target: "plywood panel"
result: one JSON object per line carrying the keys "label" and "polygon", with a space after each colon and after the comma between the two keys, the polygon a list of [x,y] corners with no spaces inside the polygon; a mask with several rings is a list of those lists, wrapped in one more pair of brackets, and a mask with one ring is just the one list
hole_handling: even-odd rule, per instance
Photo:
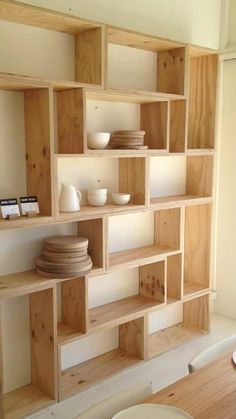
{"label": "plywood panel", "polygon": [[141,130],[144,130],[146,132],[145,137],[145,145],[148,145],[149,149],[167,149],[167,132],[168,126],[167,128],[168,120],[168,102],[158,102],[154,103],[141,104],[141,109],[140,117],[141,119],[140,124]]}
{"label": "plywood panel", "polygon": [[26,147],[27,188],[28,195],[36,195],[39,201],[40,211],[43,215],[51,215],[52,209],[52,190],[51,168],[52,142],[52,131],[50,110],[52,110],[52,97],[49,89],[38,89],[34,90],[25,91],[24,95],[25,99],[25,125]]}
{"label": "plywood panel", "polygon": [[96,219],[88,220],[78,222],[78,236],[86,237],[89,241],[88,250],[88,254],[91,256],[93,264],[93,268],[100,268],[104,267],[105,259],[105,245],[104,234],[105,236],[104,223],[103,218]]}
{"label": "plywood panel", "polygon": [[57,359],[56,354],[56,347],[57,343],[56,338],[56,288],[52,288],[46,290],[37,292],[30,295],[30,308],[31,330],[31,354],[32,384],[40,390],[46,395],[54,399],[57,399],[57,390],[56,363]]}
{"label": "plywood panel", "polygon": [[85,333],[87,328],[87,279],[84,277],[62,282],[61,287],[61,295],[62,317],[62,322],[67,325],[74,329],[83,333]]}
{"label": "plywood panel", "polygon": [[99,85],[104,84],[104,36],[102,28],[95,28],[88,30],[84,31],[75,36],[75,80],[80,82]]}
{"label": "plywood panel", "polygon": [[210,55],[195,57],[191,57],[190,62],[190,80],[189,103],[188,134],[188,148],[192,149],[207,148],[214,148],[215,140],[215,123],[216,101],[217,73],[218,57],[215,53],[214,55]]}
{"label": "plywood panel", "polygon": [[143,317],[126,323],[119,327],[119,345],[120,349],[125,351],[129,355],[134,356],[138,358],[145,359],[146,357],[146,336],[147,330],[146,323],[146,319],[147,318]]}
{"label": "plywood panel", "polygon": [[186,194],[192,195],[203,196],[212,196],[213,171],[213,162],[214,164],[213,156],[193,156],[187,157],[186,174]]}
{"label": "plywood panel", "polygon": [[199,298],[194,299],[184,303],[184,324],[187,325],[189,324],[194,327],[201,328],[199,329],[208,331],[209,329],[209,295],[206,295]]}
{"label": "plywood panel", "polygon": [[211,204],[206,205],[199,205],[186,207],[185,218],[185,252],[184,275],[184,281],[192,283],[208,288],[209,287],[210,251],[211,227]]}
{"label": "plywood panel", "polygon": [[157,246],[165,247],[168,248],[168,247],[176,249],[180,249],[180,208],[172,208],[174,209],[159,210],[154,212],[155,230],[155,242]]}
{"label": "plywood panel", "polygon": [[139,291],[141,295],[152,298],[160,302],[164,302],[165,298],[165,261],[145,265],[139,268]]}
{"label": "plywood panel", "polygon": [[185,152],[185,145],[186,123],[186,100],[175,100],[170,102],[170,135],[169,133],[170,138],[169,143],[170,141],[169,150],[171,152]]}
{"label": "plywood panel", "polygon": [[158,53],[157,64],[157,91],[161,93],[168,93],[184,95],[185,91],[185,48],[183,47],[181,48],[177,48],[172,50],[162,51]]}
{"label": "plywood panel", "polygon": [[179,300],[181,299],[182,280],[181,275],[182,277],[182,256],[183,255],[179,254],[177,255],[169,256],[167,259],[167,297],[168,299]]}
{"label": "plywood panel", "polygon": [[141,204],[139,205],[145,204],[146,182],[146,165],[145,158],[120,158],[119,161],[119,192],[130,193],[131,197],[130,203],[135,204]]}
{"label": "plywood panel", "polygon": [[71,154],[84,152],[85,130],[85,95],[83,89],[76,89],[62,91],[57,93],[57,102],[58,124],[58,147],[59,153]]}

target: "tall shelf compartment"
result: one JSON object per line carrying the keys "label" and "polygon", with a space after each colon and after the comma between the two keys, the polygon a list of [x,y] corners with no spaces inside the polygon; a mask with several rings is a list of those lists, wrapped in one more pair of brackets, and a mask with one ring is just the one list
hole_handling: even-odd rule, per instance
{"label": "tall shelf compartment", "polygon": [[[93,260],[93,269],[88,276],[65,280],[40,278],[34,270],[0,277],[1,328],[0,363],[0,415],[2,419],[22,418],[51,404],[72,396],[105,379],[209,332],[210,267],[211,261],[211,229],[214,183],[216,94],[218,60],[216,52],[97,23],[8,0],[0,0],[0,19],[19,25],[18,29],[32,26],[42,33],[46,30],[66,37],[66,55],[72,76],[63,81],[56,73],[40,78],[40,72],[32,74],[26,69],[26,75],[0,73],[0,106],[9,123],[3,141],[13,140],[14,134],[9,129],[10,125],[18,127],[25,150],[20,162],[25,181],[21,188],[7,179],[0,195],[25,193],[38,196],[41,215],[32,219],[0,220],[0,230],[43,226],[48,224],[77,223],[77,234],[89,238],[89,252]],[[24,295],[29,321],[28,331],[22,338],[29,347],[29,361],[31,372],[26,385],[9,387],[6,376],[4,304],[9,301],[23,297]],[[113,131],[119,129],[141,129],[146,131],[145,141],[149,150],[89,150],[87,143],[87,133],[91,131]],[[91,207],[87,204],[85,191],[91,182],[105,182],[110,194],[118,191],[131,193],[131,203],[126,206],[115,206],[110,201],[103,207]],[[59,196],[60,184],[67,181],[73,183],[82,191],[81,211],[73,214],[59,213]],[[4,94],[16,96],[20,112],[11,112],[6,105]],[[15,54],[16,46],[9,49],[9,57]],[[119,64],[116,57],[123,57]],[[146,74],[142,72],[144,62]]]}

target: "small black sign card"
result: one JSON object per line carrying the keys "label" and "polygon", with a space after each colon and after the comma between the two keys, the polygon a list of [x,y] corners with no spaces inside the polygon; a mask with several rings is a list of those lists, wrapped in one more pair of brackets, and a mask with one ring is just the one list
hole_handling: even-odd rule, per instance
{"label": "small black sign card", "polygon": [[23,215],[28,215],[26,214],[34,213],[39,214],[39,208],[38,201],[36,196],[29,196],[27,197],[20,197],[21,209]]}
{"label": "small black sign card", "polygon": [[1,214],[4,219],[8,218],[12,216],[20,216],[19,207],[17,203],[17,199],[13,198],[9,198],[11,199],[2,199],[0,200]]}

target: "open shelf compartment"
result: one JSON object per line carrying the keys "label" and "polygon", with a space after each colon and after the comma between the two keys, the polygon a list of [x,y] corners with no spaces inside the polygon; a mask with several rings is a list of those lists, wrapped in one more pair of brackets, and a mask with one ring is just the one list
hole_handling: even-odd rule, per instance
{"label": "open shelf compartment", "polygon": [[[168,156],[151,157],[150,172],[150,203],[155,209],[155,206],[175,206],[201,202],[204,203],[204,199],[208,201],[212,199],[213,166],[214,158],[212,155],[201,155],[197,156],[176,156],[166,157]],[[167,195],[164,194],[168,191]]]}
{"label": "open shelf compartment", "polygon": [[[154,91],[164,94],[185,95],[185,77],[186,55],[186,50],[184,46],[180,44],[129,31],[128,33],[119,28],[107,27],[107,40],[108,62],[107,73],[108,73],[107,82],[109,88],[127,88],[135,90]],[[145,67],[146,73],[142,73],[141,68],[144,61],[146,65]],[[135,61],[135,66],[131,64]]]}
{"label": "open shelf compartment", "polygon": [[[60,383],[59,400],[63,400],[74,395],[83,390],[114,375],[122,370],[127,369],[136,365],[146,358],[146,335],[147,331],[146,326],[146,320],[143,316],[120,325],[117,331],[114,330],[117,334],[115,345],[113,345],[113,349],[109,351],[96,356],[96,343],[94,343],[94,354],[95,356],[71,367],[60,371]],[[102,342],[100,340],[104,338],[101,332],[93,336],[95,337],[98,344]],[[59,352],[59,356],[63,355],[61,351],[66,350],[66,346],[61,346]]]}
{"label": "open shelf compartment", "polygon": [[[180,248],[180,208],[170,208],[172,209],[158,210],[146,214],[147,218],[150,223],[153,219],[153,223],[149,224],[148,228],[153,228],[153,234],[148,237],[149,245],[139,247],[139,246],[118,251],[109,251],[108,264],[108,268],[111,270],[119,269],[122,267],[133,267],[150,263],[155,262],[159,260],[163,260],[164,256],[177,253]],[[136,234],[138,237],[142,235],[138,222],[138,218],[133,215],[128,227],[124,214],[120,220],[125,222],[120,230],[123,234],[132,236]],[[112,217],[110,217],[110,231],[109,235],[110,241],[109,245],[114,247],[113,234],[112,230],[113,226]],[[121,237],[121,242],[130,247],[125,237]],[[145,217],[143,213],[141,217]]]}
{"label": "open shelf compartment", "polygon": [[148,350],[148,355],[149,359],[161,354],[162,353],[173,349],[198,337],[208,333],[209,329],[209,294],[202,296],[183,303],[183,321],[149,335]]}
{"label": "open shelf compartment", "polygon": [[[9,377],[4,370],[5,362],[3,362],[2,378],[4,391],[1,418],[8,419],[15,419],[24,417],[29,415],[35,411],[42,409],[57,401],[57,368],[56,355],[57,351],[56,344],[56,331],[55,296],[56,289],[53,287],[47,289],[29,294],[29,317],[30,329],[26,344],[30,346],[30,362],[29,372],[31,369],[31,382],[23,385],[19,387],[19,385],[11,391],[10,386],[16,386]],[[12,331],[10,332],[5,330],[5,326],[2,322],[2,334],[8,333],[8,338],[12,335]],[[5,346],[1,351],[3,356],[3,360],[9,356],[6,352]],[[21,352],[23,343],[22,340],[25,336],[17,337],[22,341],[19,350],[19,357]],[[16,376],[16,382],[23,381],[19,372]],[[3,318],[3,311],[5,302],[1,301],[1,312]],[[25,333],[23,328],[15,333]],[[17,308],[23,303],[16,303]],[[23,363],[21,357],[18,364]],[[6,315],[4,310],[4,317]]]}
{"label": "open shelf compartment", "polygon": [[[24,215],[12,220],[6,220],[0,217],[0,230],[3,229],[23,227],[29,225],[38,225],[48,222],[53,213],[51,161],[53,151],[52,147],[51,128],[51,123],[52,89],[45,87],[40,87],[36,85],[26,86],[22,85],[23,90],[18,91],[12,90],[12,85],[10,81],[5,87],[10,90],[0,90],[0,101],[1,115],[4,116],[1,128],[1,144],[5,151],[4,159],[1,159],[1,179],[0,198],[4,199],[17,198],[19,203],[19,198],[23,196],[37,196],[40,211],[40,215],[32,220]],[[12,159],[14,155],[18,155],[17,165]]]}

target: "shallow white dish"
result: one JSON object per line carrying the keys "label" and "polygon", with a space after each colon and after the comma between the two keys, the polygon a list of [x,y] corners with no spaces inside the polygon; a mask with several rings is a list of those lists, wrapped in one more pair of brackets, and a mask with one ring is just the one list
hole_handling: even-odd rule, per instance
{"label": "shallow white dish", "polygon": [[112,195],[112,199],[115,204],[118,205],[127,205],[129,203],[130,199],[130,194],[126,193],[113,193]]}
{"label": "shallow white dish", "polygon": [[165,405],[155,404],[142,404],[135,406],[133,406],[118,413],[114,415],[112,419],[159,419],[157,418],[164,419],[192,419],[194,418],[182,410],[175,407]]}
{"label": "shallow white dish", "polygon": [[88,133],[87,136],[87,143],[89,148],[94,149],[103,149],[108,145],[110,138],[110,133],[104,132],[95,132],[93,133]]}

